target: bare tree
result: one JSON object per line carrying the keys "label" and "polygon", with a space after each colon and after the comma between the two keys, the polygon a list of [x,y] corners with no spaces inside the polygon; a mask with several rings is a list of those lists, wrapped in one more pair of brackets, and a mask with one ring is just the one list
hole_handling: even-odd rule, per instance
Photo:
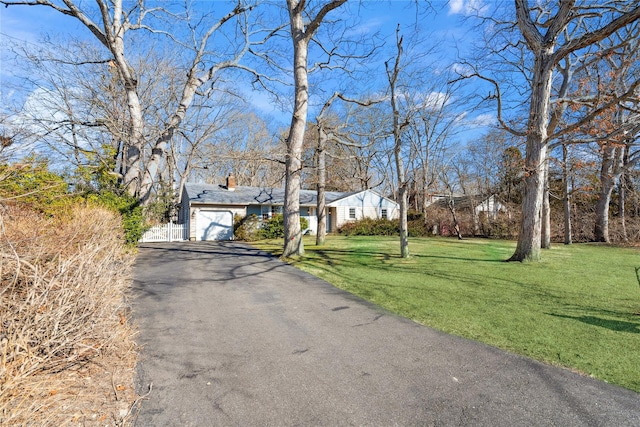
{"label": "bare tree", "polygon": [[[245,4],[240,0],[225,14],[219,17],[204,30],[194,22],[189,22],[190,10],[186,10],[184,14],[191,42],[182,42],[171,28],[154,28],[148,25],[147,21],[160,22],[159,16],[170,17],[171,25],[183,21],[183,17],[170,12],[169,7],[147,8],[141,3],[130,9],[125,8],[122,0],[107,1],[97,0],[97,10],[85,4],[71,0],[43,0],[36,2],[21,0],[1,0],[0,4],[7,6],[23,5],[47,7],[75,19],[85,26],[99,43],[107,50],[109,63],[117,72],[117,78],[124,91],[127,106],[128,126],[123,158],[123,183],[130,193],[144,202],[148,201],[158,171],[164,158],[168,143],[182,122],[196,95],[208,83],[214,82],[222,70],[241,67],[239,62],[252,46],[260,44],[265,40],[250,41],[251,34],[248,28],[248,15],[254,6],[250,4]],[[133,30],[141,30],[164,37],[175,42],[183,49],[187,49],[192,54],[186,67],[187,71],[172,111],[167,112],[165,124],[155,136],[149,155],[145,155],[144,149],[146,141],[144,115],[145,107],[140,99],[139,74],[133,65],[132,55],[128,51],[127,43]],[[234,23],[240,36],[226,39],[238,41],[238,45],[225,50],[223,55],[211,51],[212,39],[225,27]],[[201,22],[206,22],[207,17],[201,17]]]}
{"label": "bare tree", "polygon": [[420,86],[426,91],[414,95],[406,94],[407,101],[410,105],[410,109],[416,113],[412,115],[405,135],[409,145],[408,161],[408,169],[412,177],[415,188],[411,195],[415,203],[415,209],[422,212],[426,222],[426,214],[430,201],[429,195],[433,193],[439,179],[439,172],[450,157],[449,151],[452,139],[467,128],[463,117],[464,113],[458,112],[458,104],[462,99],[456,100],[455,86],[451,84],[441,83],[436,80],[440,77],[446,77],[446,75],[429,76],[427,80],[434,82],[430,86],[427,82]]}
{"label": "bare tree", "polygon": [[294,55],[293,66],[295,99],[289,134],[286,141],[287,147],[284,217],[285,228],[284,257],[299,256],[304,254],[304,249],[300,224],[300,174],[302,167],[302,155],[309,103],[308,58],[309,44],[328,13],[344,4],[347,0],[335,0],[319,3],[316,7],[305,0],[287,0],[287,10],[289,15],[291,39],[293,43]]}
{"label": "bare tree", "polygon": [[335,120],[330,120],[327,116],[330,108],[336,100],[341,100],[349,104],[355,104],[361,107],[367,107],[382,101],[361,101],[354,99],[347,98],[341,92],[335,92],[324,105],[320,112],[316,117],[315,125],[317,132],[317,144],[315,149],[317,185],[317,214],[318,222],[316,238],[316,245],[322,245],[325,243],[327,227],[326,220],[325,192],[326,188],[326,157],[328,145],[330,141],[343,147],[353,148],[358,149],[363,147],[351,138],[347,126],[349,117],[346,117],[341,120],[341,124],[337,124]]}
{"label": "bare tree", "polygon": [[[515,0],[515,21],[499,21],[489,18],[496,30],[507,33],[516,27],[523,40],[508,40],[504,50],[497,49],[493,51],[504,62],[509,50],[514,54],[514,60],[508,63],[528,80],[528,114],[525,128],[518,130],[509,125],[503,117],[502,104],[504,100],[498,81],[476,72],[467,73],[464,77],[477,76],[494,86],[496,92],[489,97],[498,101],[498,119],[501,125],[515,134],[526,137],[524,193],[522,207],[522,218],[517,247],[510,261],[537,261],[541,257],[543,210],[546,180],[545,169],[549,144],[592,120],[612,105],[628,97],[633,92],[628,92],[577,117],[568,122],[565,113],[570,98],[560,96],[553,100],[555,77],[559,75],[569,84],[572,68],[592,58],[601,57],[595,45],[605,38],[617,33],[623,35],[626,28],[640,17],[640,7],[632,3],[614,0],[603,4],[597,4],[590,1],[563,0],[557,1],[530,2],[526,0]],[[555,93],[562,94],[562,85]],[[629,88],[634,90],[640,81]]]}
{"label": "bare tree", "polygon": [[407,219],[408,207],[408,196],[407,192],[408,184],[405,173],[405,169],[404,160],[402,154],[403,142],[402,135],[404,128],[408,126],[410,122],[407,118],[401,120],[398,99],[400,95],[397,92],[398,80],[401,70],[401,62],[403,51],[403,38],[400,34],[400,29],[398,25],[396,32],[396,43],[397,53],[391,66],[388,60],[385,64],[389,86],[390,94],[389,98],[391,106],[393,118],[392,130],[393,140],[393,153],[396,167],[399,210],[400,253],[402,258],[409,258],[408,235],[408,223]]}

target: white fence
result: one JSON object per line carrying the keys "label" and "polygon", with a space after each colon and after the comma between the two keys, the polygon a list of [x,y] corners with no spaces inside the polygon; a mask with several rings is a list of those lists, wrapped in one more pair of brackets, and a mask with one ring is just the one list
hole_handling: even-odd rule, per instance
{"label": "white fence", "polygon": [[185,224],[177,224],[170,223],[160,226],[154,226],[145,232],[140,240],[141,243],[150,242],[167,242],[188,240],[187,232],[187,228]]}

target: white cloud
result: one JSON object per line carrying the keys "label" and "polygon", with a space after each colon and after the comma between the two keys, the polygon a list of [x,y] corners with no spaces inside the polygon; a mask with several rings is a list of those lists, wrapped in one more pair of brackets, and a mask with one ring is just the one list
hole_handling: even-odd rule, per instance
{"label": "white cloud", "polygon": [[377,32],[386,22],[386,20],[375,17],[370,19],[367,19],[365,23],[361,23],[357,25],[350,28],[346,36],[355,36],[372,34]]}
{"label": "white cloud", "polygon": [[455,75],[462,76],[467,76],[472,75],[474,71],[470,66],[466,64],[454,63],[455,64],[451,65],[450,69]]}
{"label": "white cloud", "polygon": [[449,3],[449,15],[456,14],[460,13],[462,11],[464,3],[464,0],[450,0]]}
{"label": "white cloud", "polygon": [[465,16],[475,15],[476,14],[485,12],[487,10],[487,6],[483,2],[482,0],[449,0],[449,9],[448,14],[450,15],[461,14]]}
{"label": "white cloud", "polygon": [[446,93],[434,91],[424,95],[422,104],[422,108],[433,110],[439,110],[451,102],[451,95]]}
{"label": "white cloud", "polygon": [[493,114],[480,114],[471,120],[470,122],[473,127],[483,127],[492,126],[496,124],[497,120],[495,115]]}

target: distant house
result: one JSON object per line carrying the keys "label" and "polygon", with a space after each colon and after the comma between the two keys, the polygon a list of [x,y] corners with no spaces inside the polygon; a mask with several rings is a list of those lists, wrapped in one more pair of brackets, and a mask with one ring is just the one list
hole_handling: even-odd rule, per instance
{"label": "distant house", "polygon": [[[243,217],[253,214],[264,220],[283,212],[284,198],[284,188],[275,188],[236,186],[234,177],[228,176],[226,185],[221,185],[194,183],[185,183],[181,197],[179,222],[187,225],[189,240],[233,240],[233,219],[236,214]],[[397,203],[371,190],[355,192],[325,192],[327,212],[327,232],[335,231],[347,222],[365,218],[385,218],[394,219],[399,217],[399,208]],[[317,230],[317,192],[313,190],[300,190],[300,215],[308,220],[309,228],[302,231],[315,234]]]}
{"label": "distant house", "polygon": [[430,197],[432,197],[430,206],[448,208],[449,200],[452,199],[455,209],[459,211],[472,211],[477,218],[486,217],[493,220],[497,218],[500,212],[504,213],[508,212],[507,208],[497,199],[495,195],[455,195],[451,196],[445,195],[435,195]]}
{"label": "distant house", "polygon": [[[428,210],[439,210],[443,212],[438,218],[448,218],[449,203],[452,202],[458,216],[463,234],[475,234],[478,232],[485,232],[486,225],[496,220],[501,213],[505,214],[509,217],[510,213],[505,205],[501,203],[495,195],[432,195]],[[449,221],[445,220],[434,225],[434,233],[438,234],[447,235],[451,233]]]}

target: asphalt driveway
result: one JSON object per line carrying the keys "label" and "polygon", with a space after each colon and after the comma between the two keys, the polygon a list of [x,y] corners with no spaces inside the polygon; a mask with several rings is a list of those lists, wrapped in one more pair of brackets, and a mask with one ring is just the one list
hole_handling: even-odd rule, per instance
{"label": "asphalt driveway", "polygon": [[137,379],[138,392],[144,394],[153,383],[149,397],[143,401],[136,426],[362,426],[640,426],[640,395],[569,371],[551,367],[471,341],[443,334],[389,313],[241,243],[187,242],[142,245],[135,269],[134,316],[141,330],[138,342],[144,346]]}

